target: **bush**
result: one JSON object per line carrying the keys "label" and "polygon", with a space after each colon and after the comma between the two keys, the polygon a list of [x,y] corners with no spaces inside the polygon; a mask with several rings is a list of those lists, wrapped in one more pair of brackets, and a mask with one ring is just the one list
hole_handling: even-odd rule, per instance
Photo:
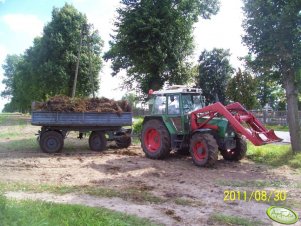
{"label": "bush", "polygon": [[4,195],[3,195],[1,191],[0,192],[0,222],[3,222],[3,219],[5,215],[6,203],[6,199]]}
{"label": "bush", "polygon": [[300,168],[301,170],[301,154],[298,154],[294,155],[293,159],[289,160],[288,164],[292,167],[295,168]]}
{"label": "bush", "polygon": [[133,133],[136,134],[141,134],[142,128],[143,118],[136,118],[133,124]]}

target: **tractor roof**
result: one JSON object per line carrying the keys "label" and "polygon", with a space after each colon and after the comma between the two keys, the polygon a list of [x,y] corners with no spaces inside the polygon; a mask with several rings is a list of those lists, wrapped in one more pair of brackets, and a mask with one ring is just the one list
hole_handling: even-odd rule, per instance
{"label": "tractor roof", "polygon": [[182,93],[198,93],[198,94],[202,93],[202,90],[198,88],[193,88],[181,85],[172,85],[174,86],[170,86],[163,90],[155,91],[151,94],[165,94]]}

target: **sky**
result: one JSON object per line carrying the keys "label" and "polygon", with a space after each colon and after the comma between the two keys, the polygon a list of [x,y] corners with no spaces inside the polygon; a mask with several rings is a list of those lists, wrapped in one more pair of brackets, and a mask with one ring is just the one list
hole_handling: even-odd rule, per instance
{"label": "sky", "polygon": [[[114,19],[117,16],[116,9],[119,5],[119,0],[24,0],[0,0],[0,65],[3,65],[5,58],[7,54],[22,54],[25,50],[31,46],[34,38],[41,35],[45,24],[51,20],[51,12],[54,7],[61,8],[66,2],[72,4],[81,12],[86,14],[89,22],[93,24],[96,30],[98,29],[101,37],[104,41],[104,47],[103,52],[107,51],[109,47],[110,34],[112,34]],[[220,48],[230,49],[231,56],[230,60],[232,65],[237,68],[242,65],[238,58],[247,54],[247,49],[242,43],[241,38],[243,31],[241,25],[243,17],[242,6],[242,0],[221,0],[221,7],[219,13],[208,20],[201,19],[195,26],[194,31],[195,45],[195,49],[193,57],[194,62],[196,63],[199,55],[205,49],[210,50],[215,47]],[[101,80],[98,96],[103,96],[116,99],[120,99],[127,91],[119,89],[122,84],[120,76],[111,77],[111,70],[109,62],[104,62],[104,66],[99,76]],[[3,70],[0,66],[0,92],[4,90],[4,86],[1,82],[3,79]],[[3,107],[9,100],[0,98],[0,113]]]}

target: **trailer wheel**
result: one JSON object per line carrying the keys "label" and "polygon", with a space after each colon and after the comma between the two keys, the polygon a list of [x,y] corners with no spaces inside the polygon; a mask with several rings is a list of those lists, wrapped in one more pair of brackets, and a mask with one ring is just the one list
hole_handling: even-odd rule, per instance
{"label": "trailer wheel", "polygon": [[237,135],[235,139],[236,141],[236,148],[225,150],[221,150],[221,154],[225,160],[234,161],[238,161],[242,159],[246,155],[247,149],[247,143],[245,138],[240,135]]}
{"label": "trailer wheel", "polygon": [[193,135],[191,139],[190,146],[190,153],[192,157],[192,159],[195,165],[200,166],[210,166],[214,165],[218,158],[218,146],[216,141],[214,137],[210,134],[202,134],[198,133],[194,135]]}
{"label": "trailer wheel", "polygon": [[144,152],[148,158],[155,159],[162,159],[168,156],[171,150],[171,145],[169,132],[161,121],[156,119],[154,119],[147,121],[143,126],[142,130],[142,134],[141,145]]}
{"label": "trailer wheel", "polygon": [[104,133],[102,132],[98,132],[94,131],[90,134],[89,139],[89,146],[91,150],[100,152],[106,149],[107,141]]}
{"label": "trailer wheel", "polygon": [[115,141],[118,148],[128,148],[131,144],[131,137],[127,135],[122,135],[122,136],[116,139]]}
{"label": "trailer wheel", "polygon": [[50,153],[56,153],[61,151],[63,147],[64,143],[64,139],[61,133],[57,131],[45,131],[47,132],[42,133],[40,138],[39,140],[40,148],[41,148],[43,152]]}

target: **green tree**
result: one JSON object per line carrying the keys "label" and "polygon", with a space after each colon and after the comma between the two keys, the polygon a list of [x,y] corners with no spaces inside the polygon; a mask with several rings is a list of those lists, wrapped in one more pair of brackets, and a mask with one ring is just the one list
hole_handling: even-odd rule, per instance
{"label": "green tree", "polygon": [[[98,74],[101,68],[101,59],[100,54],[103,43],[100,38],[97,32],[92,31],[90,26],[88,25],[86,16],[79,12],[71,5],[66,4],[62,9],[55,8],[52,13],[52,20],[44,28],[44,32],[41,41],[38,54],[40,65],[37,72],[42,76],[42,85],[47,85],[50,92],[44,94],[53,95],[61,92],[62,93],[71,96],[77,60],[77,55],[79,50],[80,40],[82,37],[82,42],[79,69],[78,83],[76,92],[77,96],[87,96],[99,88],[98,79]],[[93,86],[95,90],[92,90]]]}
{"label": "green tree", "polygon": [[115,23],[117,33],[113,36],[113,40],[110,44],[110,50],[106,52],[104,58],[112,61],[113,76],[117,74],[123,69],[127,69],[127,76],[126,83],[130,85],[135,81],[138,83],[139,88],[143,93],[147,93],[149,89],[158,90],[167,82],[170,84],[184,84],[189,78],[191,69],[187,61],[188,56],[192,53],[193,47],[193,24],[198,21],[198,17],[200,16],[206,19],[212,15],[217,13],[219,5],[217,0],[187,0],[183,1],[173,0],[121,0],[122,6],[117,10],[118,17]]}
{"label": "green tree", "polygon": [[129,93],[125,94],[122,98],[122,100],[127,100],[128,102],[132,107],[134,109],[136,108],[139,101],[139,98],[133,93]]}
{"label": "green tree", "polygon": [[244,105],[247,109],[252,109],[256,106],[257,102],[257,98],[256,100],[257,94],[257,84],[256,79],[252,77],[250,73],[246,72],[242,72],[240,68],[239,67],[238,71],[234,77],[229,80],[227,87],[226,93],[229,99],[235,102],[239,102]]}
{"label": "green tree", "polygon": [[278,83],[278,82],[270,78],[268,75],[263,74],[261,75],[256,77],[257,83],[257,98],[259,102],[259,103],[262,108],[267,104],[273,108],[276,109],[280,110],[284,110],[283,108],[279,106],[280,102],[284,101],[283,100],[284,90]]}
{"label": "green tree", "polygon": [[17,66],[20,60],[21,60],[21,56],[15,55],[7,55],[5,61],[6,62],[2,65],[4,72],[4,78],[2,81],[2,82],[5,86],[5,90],[1,92],[1,96],[5,98],[11,98],[11,97],[13,93],[13,81],[14,75],[16,72]]}
{"label": "green tree", "polygon": [[226,103],[226,89],[229,78],[230,79],[231,75],[234,71],[229,61],[230,54],[228,50],[215,48],[211,51],[204,50],[201,54],[199,58],[199,74],[197,82],[198,86],[201,88],[206,99],[207,104],[215,102],[217,98],[221,102],[224,104]]}
{"label": "green tree", "polygon": [[299,0],[249,0],[244,0],[244,10],[246,17],[243,26],[246,34],[243,38],[244,42],[248,47],[250,52],[254,54],[257,66],[265,69],[278,76],[286,91],[287,104],[288,110],[288,121],[291,139],[291,143],[293,151],[301,151],[301,142],[300,123],[298,113],[298,97],[297,74],[301,66],[301,43],[300,39],[301,33],[301,1]]}
{"label": "green tree", "polygon": [[[97,31],[92,30],[92,25],[87,24],[87,19],[85,15],[79,12],[71,5],[67,4],[61,8],[54,8],[52,12],[52,19],[44,28],[42,37],[34,38],[33,46],[26,50],[21,61],[19,61],[13,76],[13,83],[5,85],[7,90],[12,90],[12,104],[8,105],[7,109],[26,111],[30,108],[32,100],[44,100],[49,96],[62,94],[71,96],[73,85],[80,44],[82,42],[76,93],[77,96],[89,96],[99,88],[99,82],[98,75],[102,65],[101,51],[103,43]],[[7,63],[4,67],[8,67]]]}
{"label": "green tree", "polygon": [[255,77],[257,81],[257,96],[258,102],[261,108],[263,108],[267,104],[273,108],[279,110],[285,110],[284,90],[281,85],[280,81],[276,79],[280,78],[278,73],[274,71],[266,70],[266,68],[262,67],[255,62],[251,55],[248,55],[240,59],[245,63],[245,67],[247,71],[251,71],[249,72],[256,76]]}

